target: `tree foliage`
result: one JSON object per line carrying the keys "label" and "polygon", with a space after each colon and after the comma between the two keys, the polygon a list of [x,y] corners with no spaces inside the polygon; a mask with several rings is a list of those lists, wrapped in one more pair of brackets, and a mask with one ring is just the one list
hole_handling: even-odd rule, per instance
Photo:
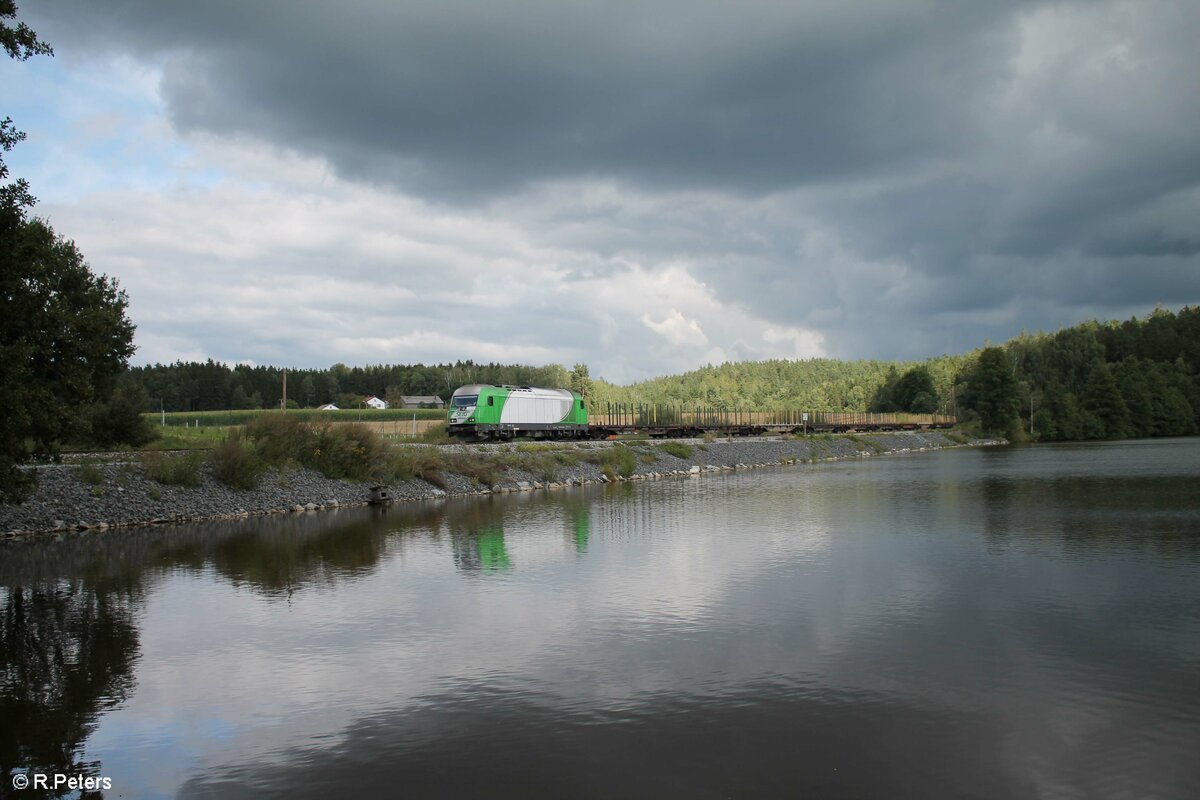
{"label": "tree foliage", "polygon": [[[1016,385],[1020,421],[1025,433],[1041,440],[1064,440],[1183,435],[1195,434],[1200,425],[1200,308],[1185,307],[1177,313],[1159,308],[1146,318],[1117,322],[1086,322],[1051,334],[1023,335],[994,350],[1001,352]],[[984,351],[975,356],[975,364],[964,371],[960,380],[962,403],[969,414],[992,414],[975,382]],[[988,355],[998,365],[999,357]]]}
{"label": "tree foliage", "polygon": [[52,455],[60,442],[87,439],[94,405],[108,402],[133,350],[133,325],[126,316],[127,299],[114,280],[93,274],[75,244],[60,237],[42,219],[23,220],[5,231],[0,243],[0,330],[0,385],[5,386],[7,407],[0,435],[0,496],[7,501],[18,499],[31,487],[32,478],[18,467],[33,456]]}
{"label": "tree foliage", "polygon": [[[35,32],[24,23],[11,24],[16,17],[17,6],[13,0],[0,0],[0,45],[11,58],[23,61],[35,55],[53,55],[49,45],[39,40]],[[0,154],[0,214],[5,218],[2,225],[11,226],[23,219],[24,209],[33,205],[34,199],[29,191],[27,182],[22,179],[9,183],[4,183],[10,173]],[[25,139],[25,134],[15,128],[11,117],[0,120],[0,152],[9,152],[16,144]],[[8,227],[0,229],[0,235],[7,235]]]}
{"label": "tree foliage", "polygon": [[53,50],[49,45],[39,40],[35,32],[22,22],[11,24],[16,18],[17,7],[14,0],[0,0],[0,44],[11,58],[22,61],[26,60],[34,55],[53,55]]}
{"label": "tree foliage", "polygon": [[984,431],[995,433],[1005,433],[1016,419],[1018,411],[1017,383],[1005,351],[997,347],[987,347],[981,352],[970,382],[973,405]]}
{"label": "tree foliage", "polygon": [[889,370],[886,380],[875,393],[869,410],[877,412],[895,412],[932,413],[938,411],[939,401],[933,378],[927,366],[922,365],[911,368],[901,376],[895,368]]}
{"label": "tree foliage", "polygon": [[949,412],[952,407],[955,377],[969,360],[968,356],[940,356],[921,363],[866,360],[840,361],[831,359],[777,360],[710,365],[684,374],[657,378],[623,388],[595,379],[595,402],[645,402],[733,409],[799,409],[819,411],[866,411],[888,381],[898,382],[901,374],[921,366],[929,375],[933,390],[930,399],[935,411]]}
{"label": "tree foliage", "polygon": [[589,373],[588,365],[581,363],[576,363],[573,368],[570,374],[570,389],[578,393],[589,401],[594,394],[594,385]]}

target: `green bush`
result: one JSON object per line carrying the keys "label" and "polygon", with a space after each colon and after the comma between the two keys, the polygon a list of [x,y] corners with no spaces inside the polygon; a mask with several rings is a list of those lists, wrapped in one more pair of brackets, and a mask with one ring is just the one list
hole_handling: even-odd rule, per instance
{"label": "green bush", "polygon": [[193,451],[181,455],[167,456],[158,452],[146,452],[141,458],[145,468],[147,477],[162,484],[192,487],[199,485],[201,479],[200,468],[202,457],[200,453]]}
{"label": "green bush", "polygon": [[265,467],[255,451],[254,445],[240,434],[236,432],[210,451],[209,462],[215,479],[231,488],[242,490],[257,488]]}
{"label": "green bush", "polygon": [[149,402],[146,392],[139,384],[125,382],[118,385],[113,394],[106,402],[96,404],[88,412],[87,431],[84,435],[85,443],[92,447],[109,448],[121,445],[140,447],[156,439],[158,434],[143,413]]}
{"label": "green bush", "polygon": [[367,426],[359,423],[325,425],[315,430],[315,447],[307,458],[300,459],[302,463],[318,470],[328,477],[362,481],[378,477],[386,473],[388,446],[381,436]]}
{"label": "green bush", "polygon": [[252,442],[255,457],[261,466],[285,469],[292,464],[300,464],[317,470],[328,477],[361,481],[382,477],[391,471],[388,445],[382,437],[368,426],[360,423],[316,424],[305,423],[298,415],[270,414],[257,417],[245,427],[245,438]]}
{"label": "green bush", "polygon": [[96,464],[86,463],[79,467],[79,473],[80,480],[86,484],[94,486],[98,485],[104,482],[104,475]]}
{"label": "green bush", "polygon": [[289,462],[308,463],[317,457],[319,435],[315,429],[301,420],[297,415],[285,414],[263,414],[252,419],[244,428],[245,437],[253,442],[257,457],[266,465],[281,466]]}

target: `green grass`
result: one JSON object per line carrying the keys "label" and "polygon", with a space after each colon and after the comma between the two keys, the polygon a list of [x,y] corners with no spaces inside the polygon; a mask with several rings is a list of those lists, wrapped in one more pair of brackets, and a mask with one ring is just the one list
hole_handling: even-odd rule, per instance
{"label": "green grass", "polygon": [[873,439],[854,434],[847,434],[845,437],[860,445],[865,449],[868,449],[875,453],[879,453],[885,450],[883,446]]}
{"label": "green grass", "polygon": [[209,450],[228,438],[232,431],[237,429],[231,426],[219,426],[195,428],[187,428],[180,426],[155,428],[160,437],[147,445],[145,450],[161,450],[192,449]]}
{"label": "green grass", "polygon": [[445,425],[438,427],[431,427],[417,436],[416,440],[423,443],[428,444],[444,445],[458,443],[455,439],[450,436]]}
{"label": "green grass", "polygon": [[618,475],[627,478],[631,476],[636,469],[637,463],[637,457],[632,449],[622,444],[616,444],[610,447],[592,450],[582,457],[586,460],[598,465],[605,476],[612,480]]}
{"label": "green grass", "polygon": [[691,459],[693,454],[693,448],[685,443],[672,441],[660,445],[659,449],[668,454],[680,459],[687,460]]}
{"label": "green grass", "polygon": [[522,453],[531,453],[554,452],[561,451],[571,446],[570,445],[550,443],[526,442],[516,444],[515,451]]}

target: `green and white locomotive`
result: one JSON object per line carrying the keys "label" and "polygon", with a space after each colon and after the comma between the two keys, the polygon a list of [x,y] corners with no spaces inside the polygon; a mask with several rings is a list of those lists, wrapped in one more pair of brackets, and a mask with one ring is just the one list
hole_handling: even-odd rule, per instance
{"label": "green and white locomotive", "polygon": [[536,438],[586,438],[589,434],[587,410],[580,394],[571,390],[519,386],[500,386],[474,384],[460,387],[452,394],[448,416],[448,434],[464,439],[510,439],[518,436]]}

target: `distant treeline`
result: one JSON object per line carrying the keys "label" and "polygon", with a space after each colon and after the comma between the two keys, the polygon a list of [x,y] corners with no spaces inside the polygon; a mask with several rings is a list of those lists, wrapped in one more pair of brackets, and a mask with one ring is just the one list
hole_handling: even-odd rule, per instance
{"label": "distant treeline", "polygon": [[[1119,322],[1088,322],[1051,334],[1024,334],[1004,344],[954,356],[943,355],[920,362],[810,360],[728,363],[621,387],[589,377],[587,366],[492,364],[387,365],[288,370],[288,405],[312,407],[331,402],[347,409],[360,406],[365,396],[376,395],[396,404],[401,395],[436,395],[446,401],[457,386],[478,383],[571,387],[586,394],[596,408],[610,401],[702,406],[715,409],[845,411],[902,411],[950,413],[1019,439],[1028,435],[1045,440],[1193,434],[1200,428],[1200,308],[1185,308],[1177,313],[1160,309],[1145,318]],[[203,411],[280,407],[284,370],[269,366],[231,366],[211,361],[132,367],[124,381],[145,390],[149,410]]]}
{"label": "distant treeline", "polygon": [[999,347],[988,347],[958,356],[939,356],[923,362],[837,361],[823,359],[722,364],[624,387],[596,386],[622,401],[691,404],[726,408],[946,412],[968,421],[978,419],[985,429],[1020,439],[1031,435],[1041,441],[1196,434],[1200,428],[1200,308],[1183,308],[1177,314],[1160,308],[1146,318],[1121,322],[1088,322],[1050,334],[1023,334]]}
{"label": "distant treeline", "polygon": [[[679,375],[660,377],[626,387],[603,386],[597,381],[597,394],[624,402],[658,403],[726,409],[772,410],[789,409],[826,411],[910,410],[906,408],[872,408],[877,393],[890,377],[917,366],[920,362],[894,362],[869,360],[843,361],[828,359],[811,359],[728,363],[706,367]],[[936,396],[932,408],[922,410],[952,412],[952,388],[956,376],[970,356],[942,356],[924,362],[933,383]]]}
{"label": "distant treeline", "polygon": [[[327,369],[287,369],[287,395],[289,407],[312,407],[332,403],[344,408],[358,408],[366,396],[378,396],[396,405],[401,395],[436,396],[448,400],[455,387],[471,383],[564,386],[570,384],[571,372],[559,365],[533,367],[524,365],[484,364],[460,361],[453,364],[380,365],[351,367],[338,363]],[[204,362],[181,362],[132,367],[123,379],[145,390],[150,410],[185,411],[208,411],[265,408],[279,408],[282,400],[284,368],[272,366],[228,365],[211,360]]]}
{"label": "distant treeline", "polygon": [[[1009,418],[1008,427],[1029,434],[1031,412],[1034,437],[1043,440],[1064,440],[1186,435],[1200,432],[1200,308],[1184,308],[1177,314],[1159,308],[1145,319],[1106,323],[1089,322],[1051,334],[1023,335],[994,350],[1003,354],[1003,360],[986,349],[974,355],[974,363],[961,375],[963,403],[985,417],[997,410],[987,404],[990,398],[979,394],[980,386],[996,382],[1000,363],[1011,372],[1012,402],[998,409],[1001,418]],[[1017,427],[1010,418],[1015,415],[1021,421]]]}

